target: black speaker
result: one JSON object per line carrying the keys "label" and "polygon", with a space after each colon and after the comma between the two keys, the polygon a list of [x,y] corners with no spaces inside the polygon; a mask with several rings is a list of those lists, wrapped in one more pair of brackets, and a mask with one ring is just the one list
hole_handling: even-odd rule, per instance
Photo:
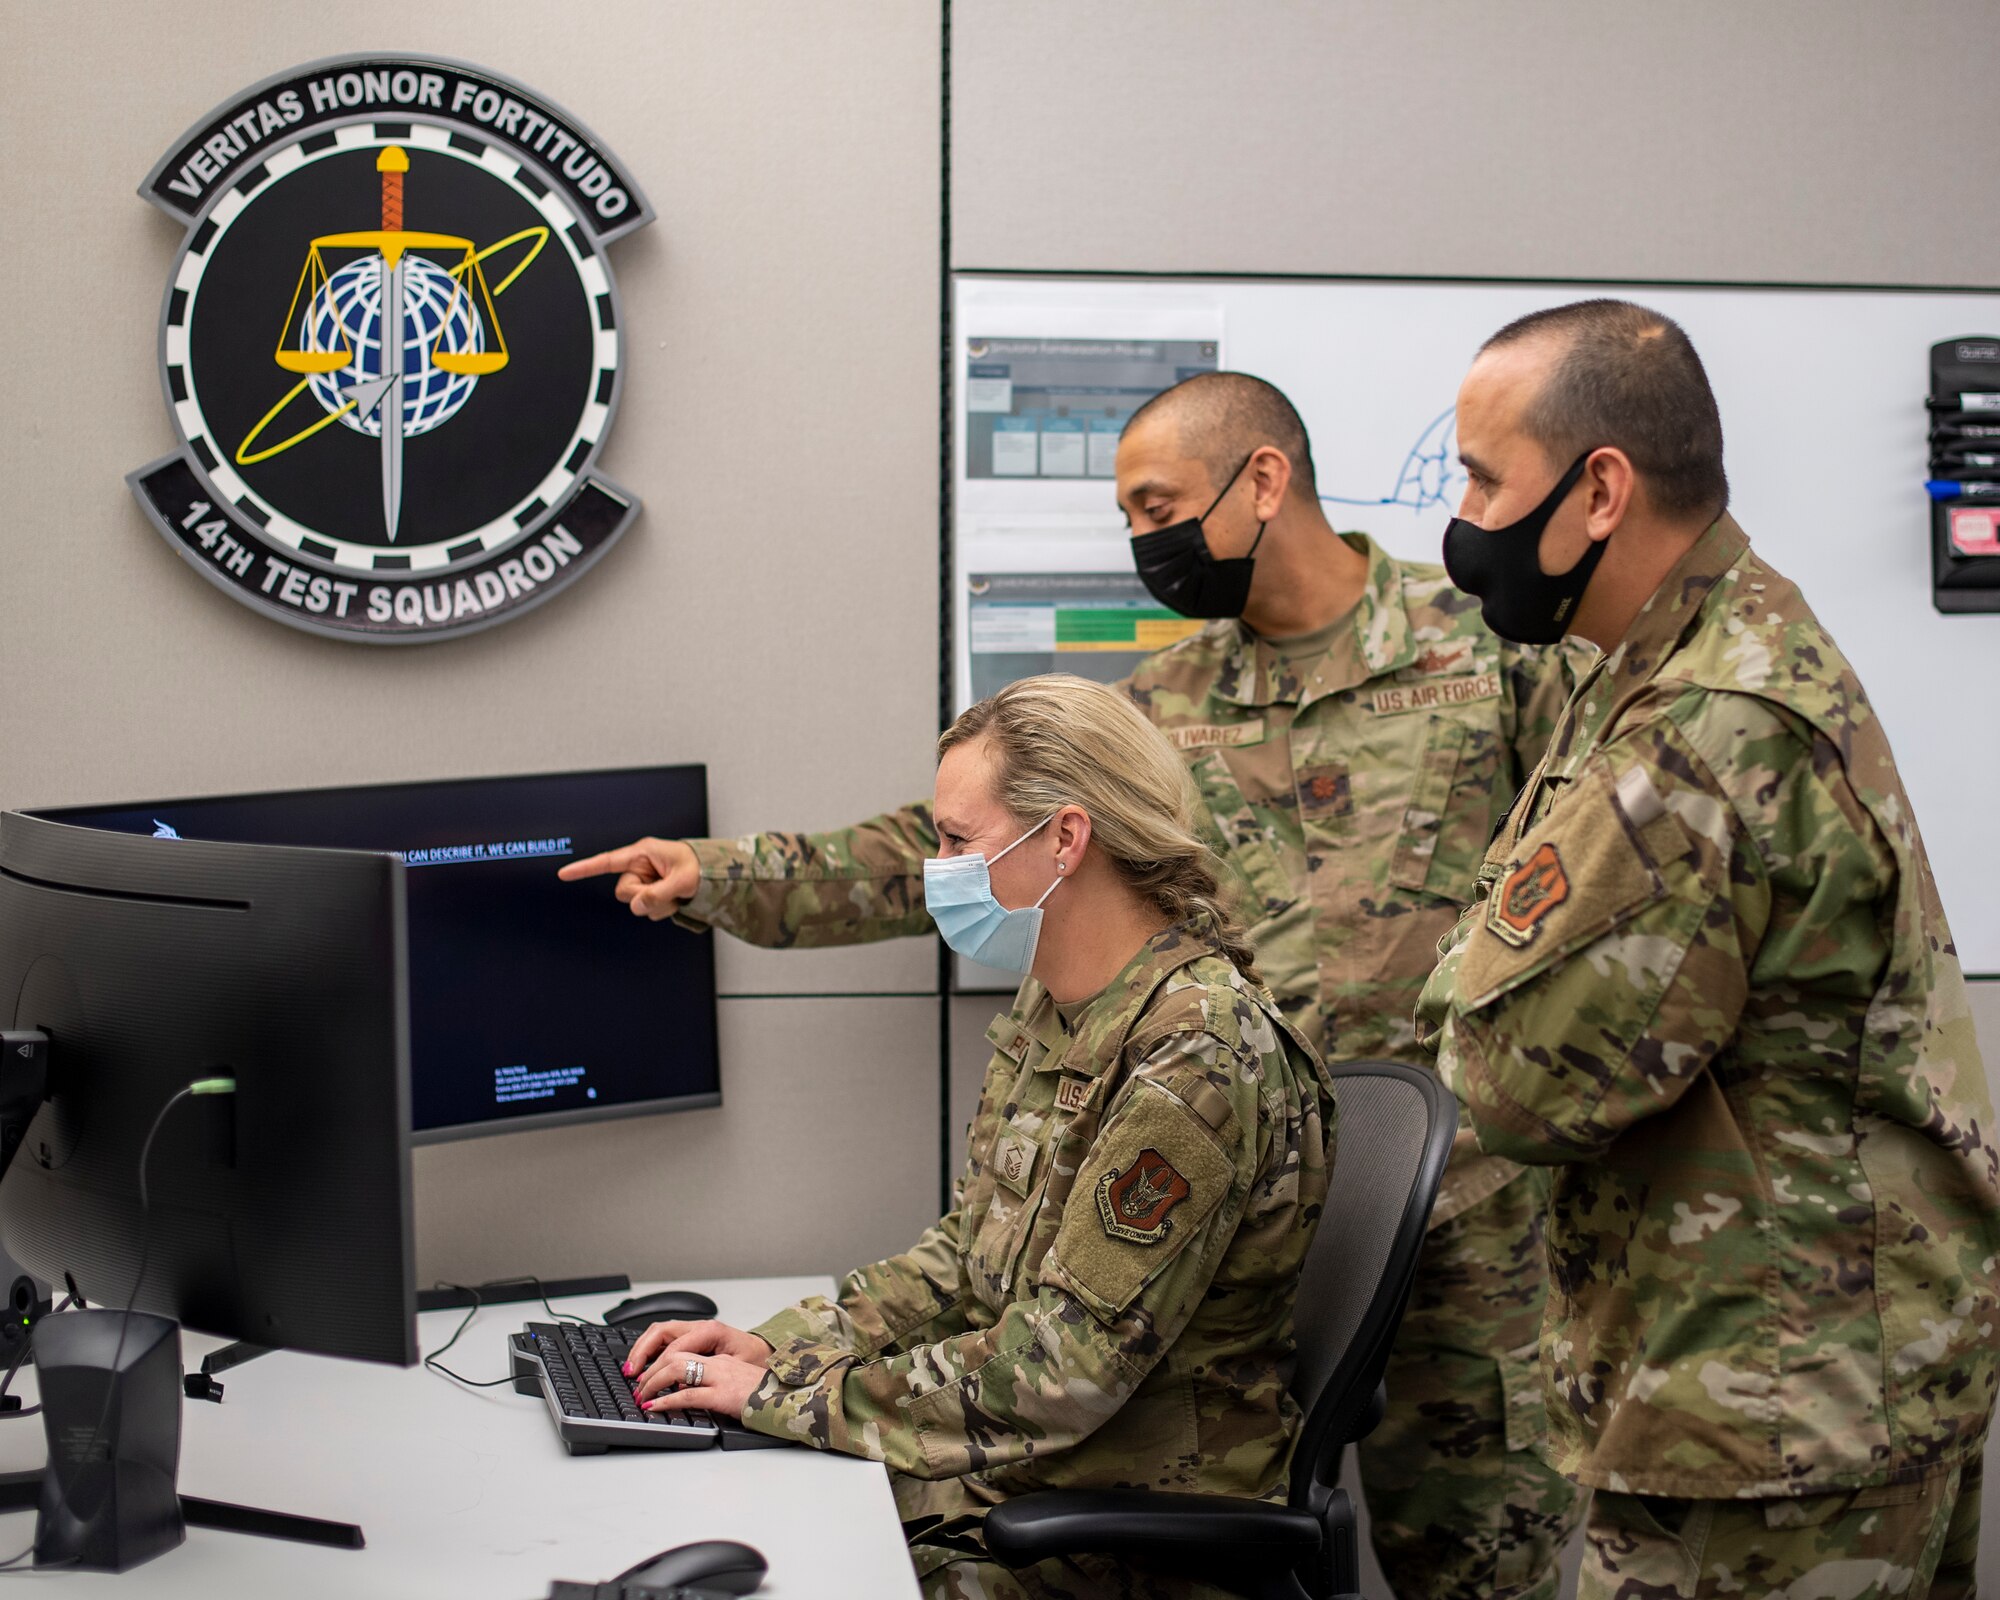
{"label": "black speaker", "polygon": [[33,1340],[48,1449],[34,1547],[35,1565],[123,1571],[182,1543],[186,1533],[177,1488],[182,1392],[178,1323],[155,1315],[134,1312],[120,1339],[125,1312],[97,1309],[46,1317],[34,1325]]}

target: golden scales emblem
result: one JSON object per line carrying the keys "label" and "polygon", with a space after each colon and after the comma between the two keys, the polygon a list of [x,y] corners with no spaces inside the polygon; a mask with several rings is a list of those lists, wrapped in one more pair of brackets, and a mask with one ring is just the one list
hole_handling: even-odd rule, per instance
{"label": "golden scales emblem", "polygon": [[[294,447],[336,423],[379,439],[384,522],[390,542],[396,539],[401,510],[404,441],[447,422],[469,399],[479,379],[503,371],[510,360],[495,301],[530,267],[550,238],[549,226],[530,226],[483,248],[461,236],[404,229],[404,185],[411,161],[402,146],[388,145],[379,152],[380,228],[323,234],[311,240],[273,356],[278,367],[300,378],[248,432],[233,454],[236,465],[249,467]],[[259,445],[266,431],[308,391],[324,413],[274,444]],[[498,253],[523,244],[527,250],[497,285],[489,285],[483,264]],[[330,271],[326,255],[347,252],[354,257]]]}

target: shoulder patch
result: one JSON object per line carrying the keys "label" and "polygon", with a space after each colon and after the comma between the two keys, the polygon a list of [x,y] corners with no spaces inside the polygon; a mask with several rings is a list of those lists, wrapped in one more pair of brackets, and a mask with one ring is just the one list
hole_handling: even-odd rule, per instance
{"label": "shoulder patch", "polygon": [[1192,1193],[1190,1183],[1155,1149],[1145,1148],[1125,1170],[1111,1168],[1099,1179],[1096,1198],[1101,1221],[1106,1235],[1137,1244],[1153,1246],[1172,1232],[1173,1224],[1169,1212]]}
{"label": "shoulder patch", "polygon": [[[1688,839],[1675,815],[1662,805],[1647,824],[1636,828],[1622,806],[1619,788],[1606,767],[1594,761],[1556,796],[1547,815],[1509,853],[1461,955],[1456,984],[1461,1011],[1477,1011],[1530,979],[1551,969],[1670,894],[1664,868],[1688,854]],[[1642,800],[1651,796],[1650,778],[1644,795],[1635,782],[1626,786],[1629,794]]]}
{"label": "shoulder patch", "polygon": [[1114,1321],[1189,1249],[1236,1191],[1238,1163],[1250,1161],[1250,1140],[1242,1135],[1227,1149],[1190,1105],[1160,1082],[1141,1076],[1079,1165],[1053,1248],[1043,1263],[1043,1279],[1067,1290],[1100,1321]]}
{"label": "shoulder patch", "polygon": [[1488,925],[1495,934],[1516,947],[1525,947],[1538,936],[1543,919],[1569,898],[1570,882],[1555,842],[1545,840],[1526,860],[1512,863],[1488,902]]}

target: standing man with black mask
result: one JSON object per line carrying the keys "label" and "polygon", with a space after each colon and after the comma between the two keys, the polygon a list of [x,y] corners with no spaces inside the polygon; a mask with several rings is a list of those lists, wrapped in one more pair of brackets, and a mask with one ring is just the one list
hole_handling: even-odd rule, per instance
{"label": "standing man with black mask", "polygon": [[1762,1595],[1971,1600],[1984,1445],[2000,1377],[2000,1146],[1958,963],[1926,856],[1882,726],[1852,669],[1793,584],[1762,561],[1728,512],[1719,413],[1698,356],[1676,323],[1637,305],[1600,299],[1523,317],[1488,340],[1459,391],[1458,438],[1471,486],[1446,538],[1446,562],[1498,632],[1523,640],[1578,634],[1604,651],[1566,707],[1550,749],[1484,858],[1479,890],[1424,993],[1419,1022],[1488,1152],[1555,1172],[1547,1239],[1551,1273],[1544,1351],[1552,1466],[1592,1489],[1582,1600],[1754,1600]]}
{"label": "standing man with black mask", "polygon": [[[1127,424],[1117,455],[1117,486],[1140,576],[1163,603],[1210,626],[1143,661],[1123,687],[1185,757],[1205,804],[1204,833],[1230,871],[1260,967],[1284,1013],[1331,1063],[1381,1056],[1426,1064],[1411,1026],[1412,1008],[1515,790],[1540,757],[1571,680],[1555,654],[1501,642],[1438,567],[1394,560],[1363,536],[1335,534],[1318,500],[1306,430],[1285,396],[1254,376],[1222,372],[1194,377],[1152,399]],[[1537,1452],[1544,1425],[1535,1347],[1544,1295],[1542,1176],[1478,1151],[1461,1131],[1387,1378],[1389,1413],[1359,1451],[1377,1554],[1402,1600],[1553,1600],[1559,1553],[1578,1517],[1578,1497]],[[618,872],[617,894],[635,913],[723,929],[758,944],[824,945],[927,932],[921,861],[939,849],[928,807],[918,804],[852,828],[814,835],[762,834],[739,840],[646,841],[564,869],[566,878]],[[1061,1019],[1030,982],[1005,1037],[1060,1031]]]}

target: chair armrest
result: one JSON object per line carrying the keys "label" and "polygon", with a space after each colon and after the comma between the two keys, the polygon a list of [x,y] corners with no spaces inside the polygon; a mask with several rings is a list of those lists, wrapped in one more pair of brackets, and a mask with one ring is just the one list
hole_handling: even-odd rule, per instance
{"label": "chair armrest", "polygon": [[1323,1545],[1322,1525],[1310,1512],[1280,1504],[1234,1497],[1127,1490],[1048,1490],[1022,1495],[993,1508],[984,1521],[987,1548],[1011,1567],[1023,1567],[1053,1556],[1084,1552],[1144,1558],[1186,1569],[1219,1570],[1240,1578],[1261,1578],[1288,1571],[1313,1557]]}

